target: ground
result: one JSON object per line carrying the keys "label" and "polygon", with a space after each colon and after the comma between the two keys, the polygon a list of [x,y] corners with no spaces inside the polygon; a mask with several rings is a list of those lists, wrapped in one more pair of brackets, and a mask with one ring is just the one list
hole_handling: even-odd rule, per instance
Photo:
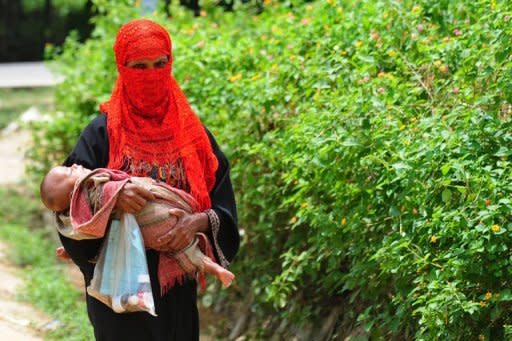
{"label": "ground", "polygon": [[[51,327],[52,323],[51,318],[28,304],[22,303],[15,299],[18,291],[22,286],[23,281],[18,275],[15,267],[11,265],[6,255],[7,246],[0,242],[0,276],[2,284],[0,288],[0,340],[6,340],[29,341],[42,340],[42,333],[45,328]],[[0,186],[19,181],[23,173],[23,151],[19,146],[26,146],[29,136],[26,132],[19,132],[19,131],[0,136],[0,163],[6,167],[0,167]]]}

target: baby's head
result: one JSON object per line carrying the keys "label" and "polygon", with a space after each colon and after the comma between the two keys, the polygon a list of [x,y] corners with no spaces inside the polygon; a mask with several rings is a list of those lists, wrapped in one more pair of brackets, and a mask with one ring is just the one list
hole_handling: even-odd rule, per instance
{"label": "baby's head", "polygon": [[49,209],[55,212],[61,212],[69,208],[71,197],[76,181],[90,172],[91,171],[79,165],[74,164],[70,167],[58,166],[51,169],[43,179],[40,186],[41,199],[44,205]]}

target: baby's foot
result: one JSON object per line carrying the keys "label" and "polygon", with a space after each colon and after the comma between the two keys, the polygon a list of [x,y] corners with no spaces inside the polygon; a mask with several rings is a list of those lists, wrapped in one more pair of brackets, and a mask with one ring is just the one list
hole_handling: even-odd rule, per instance
{"label": "baby's foot", "polygon": [[224,287],[226,287],[226,288],[230,286],[235,277],[234,274],[227,270],[223,269],[221,271],[220,269],[218,276]]}
{"label": "baby's foot", "polygon": [[56,257],[57,257],[63,260],[70,260],[71,258],[64,248],[64,247],[60,246],[62,247],[58,247],[55,251]]}

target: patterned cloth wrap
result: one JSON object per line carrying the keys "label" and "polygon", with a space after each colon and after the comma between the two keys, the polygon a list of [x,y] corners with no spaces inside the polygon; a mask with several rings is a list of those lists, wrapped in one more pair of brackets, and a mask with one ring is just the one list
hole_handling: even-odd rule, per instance
{"label": "patterned cloth wrap", "polygon": [[[190,213],[197,212],[198,205],[193,197],[185,192],[170,186],[165,183],[156,181],[150,178],[140,177],[133,177],[122,171],[98,168],[76,182],[72,196],[70,208],[70,225],[62,224],[59,229],[65,236],[75,239],[89,239],[100,238],[104,236],[110,219],[115,215],[114,206],[118,195],[126,183],[130,182],[144,187],[154,194],[156,200],[148,202],[140,212],[135,215],[143,236],[145,247],[158,250],[157,239],[175,226],[177,218],[169,213],[170,208],[178,208]],[[204,291],[206,284],[202,265],[205,255],[215,261],[215,259],[210,242],[204,233],[197,233],[194,241],[182,250],[175,253],[160,251],[158,270],[158,276],[162,294],[174,286],[176,281],[181,284],[186,276],[196,277]]]}

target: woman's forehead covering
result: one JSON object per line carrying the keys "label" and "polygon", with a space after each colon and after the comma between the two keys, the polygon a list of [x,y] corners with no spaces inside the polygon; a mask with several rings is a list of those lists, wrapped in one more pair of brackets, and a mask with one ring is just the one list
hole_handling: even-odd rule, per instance
{"label": "woman's forehead covering", "polygon": [[116,41],[114,45],[114,49],[117,63],[123,65],[132,60],[151,59],[164,55],[168,56],[170,61],[172,60],[171,51],[171,41],[168,32],[160,25],[150,20],[144,19],[136,19],[122,26],[117,34]]}

